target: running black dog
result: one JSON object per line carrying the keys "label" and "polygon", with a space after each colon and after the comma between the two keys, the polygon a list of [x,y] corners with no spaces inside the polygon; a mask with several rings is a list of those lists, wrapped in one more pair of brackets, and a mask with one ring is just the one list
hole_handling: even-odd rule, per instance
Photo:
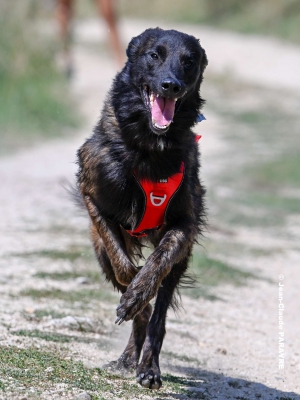
{"label": "running black dog", "polygon": [[[116,77],[104,105],[102,116],[92,135],[78,151],[78,187],[91,219],[91,235],[97,257],[107,279],[122,293],[120,304],[117,308],[117,323],[133,319],[133,328],[129,342],[120,358],[111,365],[118,369],[136,369],[137,380],[142,386],[157,390],[161,385],[159,354],[163,343],[167,310],[174,300],[175,290],[187,269],[193,245],[203,228],[205,218],[203,197],[204,191],[199,180],[199,153],[195,134],[190,130],[196,123],[203,102],[199,92],[203,72],[207,64],[207,58],[197,39],[192,36],[173,30],[164,30],[157,28],[147,30],[131,40],[127,49],[128,60],[123,69]],[[154,250],[142,268],[138,268],[142,247],[146,244],[153,246]],[[149,301],[155,297],[156,301],[153,313]]]}

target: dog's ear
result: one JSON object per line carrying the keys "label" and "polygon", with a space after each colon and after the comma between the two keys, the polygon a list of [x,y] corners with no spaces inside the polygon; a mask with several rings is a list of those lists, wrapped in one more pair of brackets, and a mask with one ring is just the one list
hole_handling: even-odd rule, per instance
{"label": "dog's ear", "polygon": [[201,53],[202,51],[200,64],[201,72],[203,73],[208,64],[208,61],[205,50],[201,47]]}
{"label": "dog's ear", "polygon": [[137,56],[138,51],[140,47],[141,41],[141,35],[132,38],[127,48],[126,53],[127,56],[130,62],[134,62]]}

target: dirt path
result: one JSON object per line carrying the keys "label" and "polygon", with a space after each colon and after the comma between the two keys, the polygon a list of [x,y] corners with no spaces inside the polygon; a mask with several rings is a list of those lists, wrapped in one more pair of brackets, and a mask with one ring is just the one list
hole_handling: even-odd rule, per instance
{"label": "dirt path", "polygon": [[[72,399],[81,391],[93,393],[94,399],[135,398],[184,399],[188,398],[217,399],[300,399],[300,323],[299,310],[300,294],[298,286],[300,276],[299,227],[300,216],[293,217],[279,230],[258,226],[228,224],[216,217],[219,203],[231,202],[230,188],[223,179],[231,161],[228,157],[232,149],[221,133],[227,119],[209,106],[210,99],[217,94],[218,80],[214,80],[215,74],[235,76],[244,82],[271,87],[278,84],[284,89],[300,89],[300,80],[294,66],[299,65],[300,50],[293,46],[285,47],[276,41],[257,38],[245,39],[238,35],[191,27],[176,27],[200,37],[209,57],[208,83],[204,87],[204,98],[209,100],[204,112],[208,120],[196,128],[204,135],[201,144],[204,183],[208,186],[211,230],[204,242],[206,252],[244,272],[254,272],[256,277],[246,279],[246,285],[235,285],[229,280],[211,288],[210,294],[219,299],[213,302],[211,297],[197,299],[183,295],[184,311],[177,316],[170,312],[162,357],[162,372],[166,376],[164,389],[157,394],[140,390],[131,379],[128,387],[124,387],[122,379],[114,382],[104,376],[114,389],[87,387],[82,383],[60,384],[50,367],[45,366],[36,379],[28,377],[22,379],[13,372],[11,377],[0,375],[0,389],[5,388],[0,399]],[[83,361],[84,366],[95,368],[118,356],[127,339],[130,323],[117,327],[113,324],[118,297],[100,279],[88,239],[87,220],[69,200],[64,185],[73,179],[77,167],[74,163],[76,150],[92,129],[115,71],[109,60],[80,44],[76,49],[77,72],[73,84],[73,90],[87,121],[84,127],[73,136],[41,145],[0,159],[0,179],[1,183],[0,254],[0,348],[47,350],[73,362]],[[144,29],[145,22],[124,22],[124,43]],[[82,43],[94,43],[98,33],[96,24],[90,32],[83,23],[76,32]],[[284,329],[280,331],[278,323],[279,283],[283,283]],[[280,332],[284,335],[284,369],[278,369]],[[244,99],[246,106],[258,101],[250,95]],[[245,152],[237,161],[243,165],[247,159]],[[91,380],[97,382],[96,369]],[[9,358],[12,371],[16,369]],[[217,193],[217,200],[209,193]],[[52,377],[47,381],[45,372]]]}

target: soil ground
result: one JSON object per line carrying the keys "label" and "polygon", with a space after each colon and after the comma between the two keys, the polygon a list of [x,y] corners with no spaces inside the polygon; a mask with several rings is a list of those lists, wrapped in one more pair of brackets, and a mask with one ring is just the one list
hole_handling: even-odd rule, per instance
{"label": "soil ground", "polygon": [[[76,150],[90,133],[100,113],[104,97],[116,71],[113,63],[103,50],[97,52],[98,39],[104,32],[93,20],[76,26],[77,43],[74,49],[76,71],[71,84],[85,122],[81,129],[61,139],[38,145],[0,159],[1,203],[0,254],[0,352],[0,399],[72,399],[81,392],[93,399],[264,399],[300,399],[300,326],[299,307],[300,217],[298,112],[300,79],[296,65],[300,65],[300,48],[260,37],[250,37],[193,26],[175,26],[198,37],[208,54],[209,62],[202,93],[207,102],[203,111],[207,119],[195,128],[201,134],[202,178],[207,188],[209,229],[194,253],[191,269],[198,275],[198,288],[183,291],[182,300],[183,308],[176,314],[170,311],[161,359],[164,387],[157,393],[138,388],[134,378],[107,374],[101,368],[103,364],[118,357],[126,343],[130,330],[130,323],[115,326],[114,322],[119,296],[103,281],[89,242],[87,216],[81,213],[71,201],[66,190],[69,182],[74,182]],[[125,43],[148,26],[145,22],[124,21],[122,28]],[[279,293],[283,298],[283,326],[279,326]],[[284,369],[279,369],[279,358],[283,353]]]}

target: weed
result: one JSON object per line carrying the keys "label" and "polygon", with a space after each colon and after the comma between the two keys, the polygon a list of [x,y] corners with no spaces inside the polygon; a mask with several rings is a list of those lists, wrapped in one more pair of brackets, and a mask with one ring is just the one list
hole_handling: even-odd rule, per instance
{"label": "weed", "polygon": [[57,272],[49,273],[41,271],[41,272],[36,273],[34,276],[41,279],[49,278],[49,279],[61,281],[68,280],[73,280],[80,277],[88,277],[93,283],[99,281],[100,275],[99,271],[89,271],[82,273],[74,271]]}
{"label": "weed", "polygon": [[0,126],[1,130],[0,143],[1,154],[28,144],[42,135],[48,137],[61,135],[63,130],[67,127],[78,127],[78,120],[72,110],[74,106],[68,98],[68,93],[65,79],[57,72],[53,61],[55,57],[55,50],[52,41],[36,31],[33,22],[30,17],[30,10],[31,2],[27,0],[23,1],[20,7],[16,7],[8,0],[0,2],[0,23],[1,27],[0,44],[0,81],[1,93],[0,114]]}
{"label": "weed", "polygon": [[271,0],[266,0],[262,2],[258,0],[254,0],[250,2],[242,3],[238,0],[232,0],[224,2],[209,0],[180,0],[175,3],[171,0],[165,0],[163,3],[159,0],[153,0],[150,7],[148,0],[132,0],[128,2],[125,1],[121,2],[121,10],[123,14],[141,18],[153,18],[165,21],[185,22],[199,24],[207,24],[226,29],[234,30],[246,33],[260,33],[266,35],[273,35],[299,42],[299,30],[300,18],[299,14],[300,8],[298,0],[291,0],[288,2],[280,1],[275,3]]}
{"label": "weed", "polygon": [[[215,219],[223,223],[238,226],[261,227],[267,228],[283,226],[288,215],[300,213],[299,197],[294,189],[299,187],[300,179],[299,170],[300,164],[298,150],[300,143],[298,128],[300,120],[296,108],[290,107],[284,109],[280,106],[280,102],[274,104],[274,98],[282,99],[282,93],[275,89],[267,93],[261,88],[236,82],[229,77],[223,81],[215,81],[212,76],[208,80],[208,85],[212,85],[218,94],[211,99],[210,106],[227,121],[222,128],[222,136],[228,147],[227,156],[220,160],[222,167],[221,181],[217,180],[215,188],[226,187],[227,195],[220,199],[220,192],[212,187],[208,192],[208,203],[213,205]],[[299,98],[289,93],[283,93],[288,104],[299,104]],[[241,100],[245,97],[248,103]]]}
{"label": "weed", "polygon": [[203,254],[196,250],[193,255],[191,266],[194,272],[198,274],[198,278],[202,285],[209,286],[215,286],[219,285],[223,283],[229,283],[235,285],[242,285],[246,283],[247,279],[251,278],[253,279],[257,279],[257,276],[250,272],[244,271],[229,265],[219,260],[215,259]]}
{"label": "weed", "polygon": [[[36,329],[32,330],[28,330],[23,329],[15,331],[11,331],[12,334],[19,336],[29,337],[34,338],[38,338],[46,341],[64,343],[75,342],[88,343],[95,342],[95,340],[96,339],[91,338],[73,335],[69,335],[52,332],[42,331]],[[96,340],[97,343],[99,341],[97,340]]]}
{"label": "weed", "polygon": [[289,185],[295,187],[300,187],[300,176],[299,172],[300,168],[300,159],[298,151],[293,151],[288,154],[283,154],[271,161],[265,163],[259,164],[256,168],[252,168],[251,173],[251,178],[252,184],[254,188],[265,189],[279,189]]}
{"label": "weed", "polygon": [[[36,391],[50,389],[56,384],[63,384],[67,385],[67,391],[75,388],[90,392],[94,399],[114,399],[122,396],[126,399],[138,398],[142,398],[141,390],[134,380],[107,373],[99,368],[88,368],[84,366],[82,362],[66,359],[56,353],[44,350],[44,351],[34,348],[22,349],[13,346],[0,348],[0,372],[2,377],[1,386],[3,390],[12,391],[13,387],[20,386],[27,388],[34,387]],[[154,394],[156,398],[164,398],[167,393],[186,394],[186,397],[190,395],[180,386],[188,383],[182,378],[170,375],[166,375],[164,379],[164,391],[159,392]]]}
{"label": "weed", "polygon": [[20,257],[43,257],[55,260],[61,259],[62,260],[68,260],[72,262],[76,261],[78,259],[83,259],[87,260],[94,259],[93,253],[90,247],[86,246],[71,246],[65,250],[48,249],[37,251],[32,252],[16,253],[12,253],[11,256]]}
{"label": "weed", "polygon": [[30,289],[23,290],[20,294],[24,296],[29,296],[36,299],[44,298],[53,299],[57,299],[73,303],[75,302],[88,303],[93,300],[107,301],[108,302],[113,301],[117,301],[118,299],[117,295],[106,291],[101,289],[84,289],[76,291],[64,291],[55,288],[51,289],[47,289],[41,290],[32,288],[28,288]]}
{"label": "weed", "polygon": [[200,361],[197,359],[193,357],[191,357],[184,355],[179,355],[172,352],[170,352],[162,351],[162,354],[167,357],[170,358],[180,361],[187,362],[187,363],[191,363],[198,366],[200,365]]}
{"label": "weed", "polygon": [[64,383],[72,387],[76,387],[85,390],[89,390],[96,391],[101,388],[104,391],[111,389],[111,385],[108,384],[105,378],[106,374],[99,369],[91,369],[85,368],[81,362],[76,362],[72,360],[67,360],[49,351],[41,351],[35,348],[21,349],[14,347],[2,347],[0,350],[1,357],[0,368],[2,376],[7,379],[11,378],[19,384],[32,385],[39,387],[46,387],[54,383]]}
{"label": "weed", "polygon": [[63,318],[67,316],[67,314],[63,312],[59,312],[55,310],[38,309],[34,311],[34,316],[37,320],[41,320],[45,317],[58,318]]}
{"label": "weed", "polygon": [[190,270],[194,275],[195,283],[191,283],[190,288],[189,286],[183,287],[183,293],[193,298],[197,298],[202,297],[213,302],[217,300],[222,301],[222,298],[211,293],[209,288],[225,283],[237,286],[245,285],[249,279],[259,279],[259,277],[250,272],[244,271],[229,265],[219,260],[209,257],[201,252],[196,248],[195,248],[191,262]]}

